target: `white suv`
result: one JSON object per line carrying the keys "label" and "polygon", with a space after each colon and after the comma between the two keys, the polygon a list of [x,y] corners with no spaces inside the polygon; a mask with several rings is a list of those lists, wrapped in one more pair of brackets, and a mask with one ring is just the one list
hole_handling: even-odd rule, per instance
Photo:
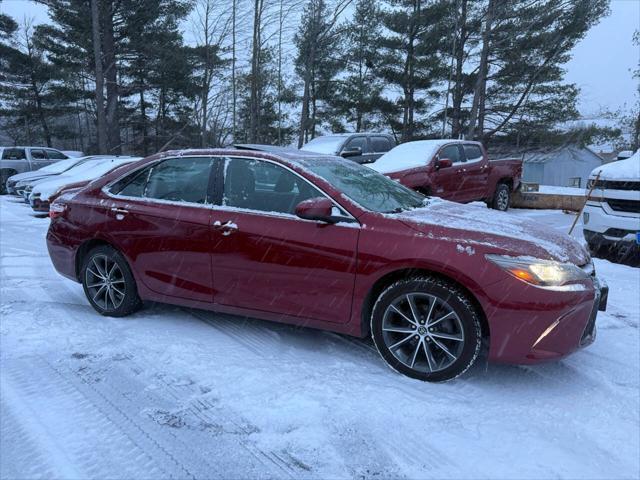
{"label": "white suv", "polygon": [[587,190],[592,187],[599,171],[600,176],[586,205],[583,214],[584,236],[591,250],[595,252],[604,247],[617,250],[619,256],[625,256],[635,250],[640,250],[640,150],[627,159],[616,161],[593,170],[590,175]]}

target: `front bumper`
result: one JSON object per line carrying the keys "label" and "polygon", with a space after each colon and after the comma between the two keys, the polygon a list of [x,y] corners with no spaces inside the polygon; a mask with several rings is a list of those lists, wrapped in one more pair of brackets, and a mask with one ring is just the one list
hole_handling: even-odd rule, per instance
{"label": "front bumper", "polygon": [[[498,304],[485,308],[490,330],[490,340],[489,357],[491,361],[520,364],[531,364],[562,358],[590,344],[595,340],[597,312],[606,310],[608,295],[608,285],[593,275],[585,284],[585,289],[581,291],[561,292],[544,290],[524,284],[517,280],[501,281],[491,287],[490,296],[501,299]],[[510,283],[514,281],[520,283],[515,285]]]}

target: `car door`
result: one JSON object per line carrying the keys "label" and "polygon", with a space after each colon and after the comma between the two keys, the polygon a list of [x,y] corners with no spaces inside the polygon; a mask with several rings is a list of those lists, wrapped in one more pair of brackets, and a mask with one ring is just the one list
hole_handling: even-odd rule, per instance
{"label": "car door", "polygon": [[44,149],[38,148],[31,148],[30,150],[32,170],[37,170],[52,163],[52,161],[48,159],[47,155]]}
{"label": "car door", "polygon": [[463,145],[463,151],[465,159],[464,166],[466,170],[464,174],[466,188],[462,193],[460,201],[465,201],[469,202],[479,200],[483,200],[487,194],[488,170],[482,149],[476,144],[469,143]]}
{"label": "car door", "polygon": [[326,322],[345,323],[350,319],[356,267],[356,250],[360,229],[358,223],[346,213],[342,212],[349,223],[335,224],[304,220],[294,215],[295,207],[302,200],[325,195],[303,178],[283,166],[271,161],[238,157],[225,159],[223,190],[219,203],[213,210],[213,225],[214,231],[212,259],[216,303],[231,306]]}
{"label": "car door", "polygon": [[107,207],[107,234],[128,257],[141,282],[150,290],[163,296],[179,298],[211,303],[213,299],[213,281],[211,267],[211,199],[210,186],[216,160],[210,157],[182,157],[163,160],[129,175],[113,184],[108,190],[111,197]]}
{"label": "car door", "polygon": [[433,171],[433,188],[432,194],[439,197],[454,201],[463,201],[465,182],[464,174],[465,172],[463,152],[459,144],[451,144],[441,148],[437,154],[436,159],[449,159],[452,163],[452,167],[441,168]]}

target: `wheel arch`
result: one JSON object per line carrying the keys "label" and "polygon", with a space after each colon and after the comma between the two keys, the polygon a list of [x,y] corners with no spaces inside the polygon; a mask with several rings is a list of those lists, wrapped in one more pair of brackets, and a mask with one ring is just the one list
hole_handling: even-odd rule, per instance
{"label": "wheel arch", "polygon": [[83,262],[85,257],[90,251],[99,246],[109,246],[117,251],[121,251],[112,244],[105,240],[101,238],[94,238],[84,242],[77,248],[75,256],[75,275],[79,282],[81,279],[81,270]]}
{"label": "wheel arch", "polygon": [[488,320],[483,308],[476,294],[462,283],[451,276],[433,269],[420,267],[416,268],[411,267],[409,268],[399,268],[386,273],[376,280],[369,290],[362,305],[360,323],[361,321],[361,333],[364,337],[370,335],[370,319],[375,303],[377,299],[384,289],[396,281],[412,277],[428,276],[439,279],[452,285],[461,290],[470,300],[476,309],[479,315],[483,339],[488,342],[490,338],[490,330]]}

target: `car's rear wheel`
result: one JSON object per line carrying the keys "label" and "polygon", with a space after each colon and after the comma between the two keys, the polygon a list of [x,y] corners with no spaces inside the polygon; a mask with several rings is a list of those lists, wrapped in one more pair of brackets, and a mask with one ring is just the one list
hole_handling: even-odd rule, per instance
{"label": "car's rear wheel", "polygon": [[95,310],[99,313],[106,316],[122,317],[131,314],[140,308],[142,303],[138,295],[135,280],[125,259],[118,251],[111,247],[104,245],[92,249],[84,258],[81,272],[84,291],[87,298]]}
{"label": "car's rear wheel", "polygon": [[497,185],[496,190],[494,193],[494,196],[489,205],[492,208],[501,211],[507,211],[510,205],[511,197],[511,191],[509,185],[502,183]]}
{"label": "car's rear wheel", "polygon": [[456,287],[442,280],[430,277],[418,277],[395,282],[383,291],[374,306],[371,318],[371,331],[374,342],[381,356],[391,368],[407,376],[425,381],[444,381],[452,379],[462,374],[474,363],[480,351],[482,341],[480,319],[477,310],[466,294]]}

